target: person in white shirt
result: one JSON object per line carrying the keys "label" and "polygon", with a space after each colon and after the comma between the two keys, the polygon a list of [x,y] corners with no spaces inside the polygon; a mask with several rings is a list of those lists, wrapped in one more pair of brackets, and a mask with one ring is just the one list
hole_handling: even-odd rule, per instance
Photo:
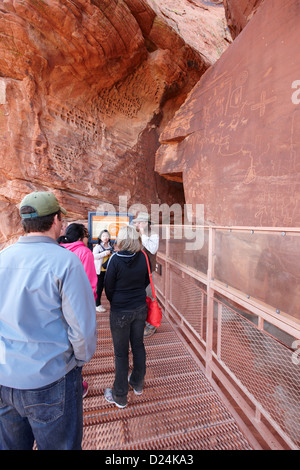
{"label": "person in white shirt", "polygon": [[106,310],[101,304],[101,297],[104,287],[104,282],[106,271],[107,263],[110,257],[113,252],[113,244],[110,238],[110,234],[107,229],[103,229],[99,235],[97,243],[93,249],[94,261],[95,266],[98,279],[97,283],[97,287],[96,310],[99,312],[105,312]]}
{"label": "person in white shirt", "polygon": [[[150,261],[151,271],[152,273],[155,269],[156,263],[156,254],[158,250],[159,246],[159,235],[156,233],[151,233],[151,226],[149,214],[144,212],[140,212],[134,220],[132,221],[136,229],[141,235],[143,249],[147,254]],[[144,337],[148,337],[152,336],[155,332],[157,328],[146,321],[144,333]],[[151,288],[151,285],[149,284],[146,289],[146,294],[153,300]]]}

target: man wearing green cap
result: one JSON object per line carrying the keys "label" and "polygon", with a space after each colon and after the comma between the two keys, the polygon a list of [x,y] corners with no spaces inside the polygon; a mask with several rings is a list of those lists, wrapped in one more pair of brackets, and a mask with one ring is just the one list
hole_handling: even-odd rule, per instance
{"label": "man wearing green cap", "polygon": [[26,196],[22,201],[19,209],[25,236],[21,236],[17,242],[0,252],[0,450],[19,450],[32,449],[35,440],[40,450],[68,450],[81,449],[83,426],[81,367],[94,355],[96,345],[96,322],[94,294],[79,257],[58,245],[56,239],[60,234],[62,223],[62,215],[67,213],[51,192],[35,192]]}

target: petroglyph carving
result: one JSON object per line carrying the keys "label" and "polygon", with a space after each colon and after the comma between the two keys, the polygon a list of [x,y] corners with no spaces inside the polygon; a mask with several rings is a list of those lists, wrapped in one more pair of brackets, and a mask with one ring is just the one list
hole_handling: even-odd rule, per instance
{"label": "petroglyph carving", "polygon": [[277,100],[277,96],[273,96],[273,97],[267,99],[266,97],[267,95],[266,91],[263,91],[261,92],[260,101],[254,105],[251,106],[251,110],[253,110],[254,111],[259,109],[259,116],[261,117],[265,114],[266,106],[271,103],[275,102]]}

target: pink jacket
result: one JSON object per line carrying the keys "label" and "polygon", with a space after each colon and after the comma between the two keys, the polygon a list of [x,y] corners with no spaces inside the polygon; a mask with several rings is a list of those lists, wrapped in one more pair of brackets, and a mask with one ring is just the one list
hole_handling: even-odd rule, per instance
{"label": "pink jacket", "polygon": [[95,300],[97,296],[96,292],[97,286],[97,275],[94,262],[94,257],[92,251],[84,245],[83,241],[77,241],[72,243],[60,244],[65,248],[74,253],[79,257],[84,267],[86,273],[88,277],[94,293]]}

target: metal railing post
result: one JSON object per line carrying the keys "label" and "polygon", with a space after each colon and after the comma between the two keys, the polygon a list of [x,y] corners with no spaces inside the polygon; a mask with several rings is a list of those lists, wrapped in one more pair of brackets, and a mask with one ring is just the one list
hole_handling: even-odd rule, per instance
{"label": "metal railing post", "polygon": [[168,317],[169,315],[170,295],[170,243],[170,225],[166,226],[166,252],[165,273],[165,311]]}
{"label": "metal railing post", "polygon": [[209,228],[209,235],[208,258],[207,285],[207,324],[206,359],[205,363],[206,371],[206,376],[211,379],[212,373],[210,365],[212,360],[213,342],[213,333],[214,311],[214,289],[212,288],[211,283],[214,279],[214,259],[215,237],[215,230],[211,225]]}

